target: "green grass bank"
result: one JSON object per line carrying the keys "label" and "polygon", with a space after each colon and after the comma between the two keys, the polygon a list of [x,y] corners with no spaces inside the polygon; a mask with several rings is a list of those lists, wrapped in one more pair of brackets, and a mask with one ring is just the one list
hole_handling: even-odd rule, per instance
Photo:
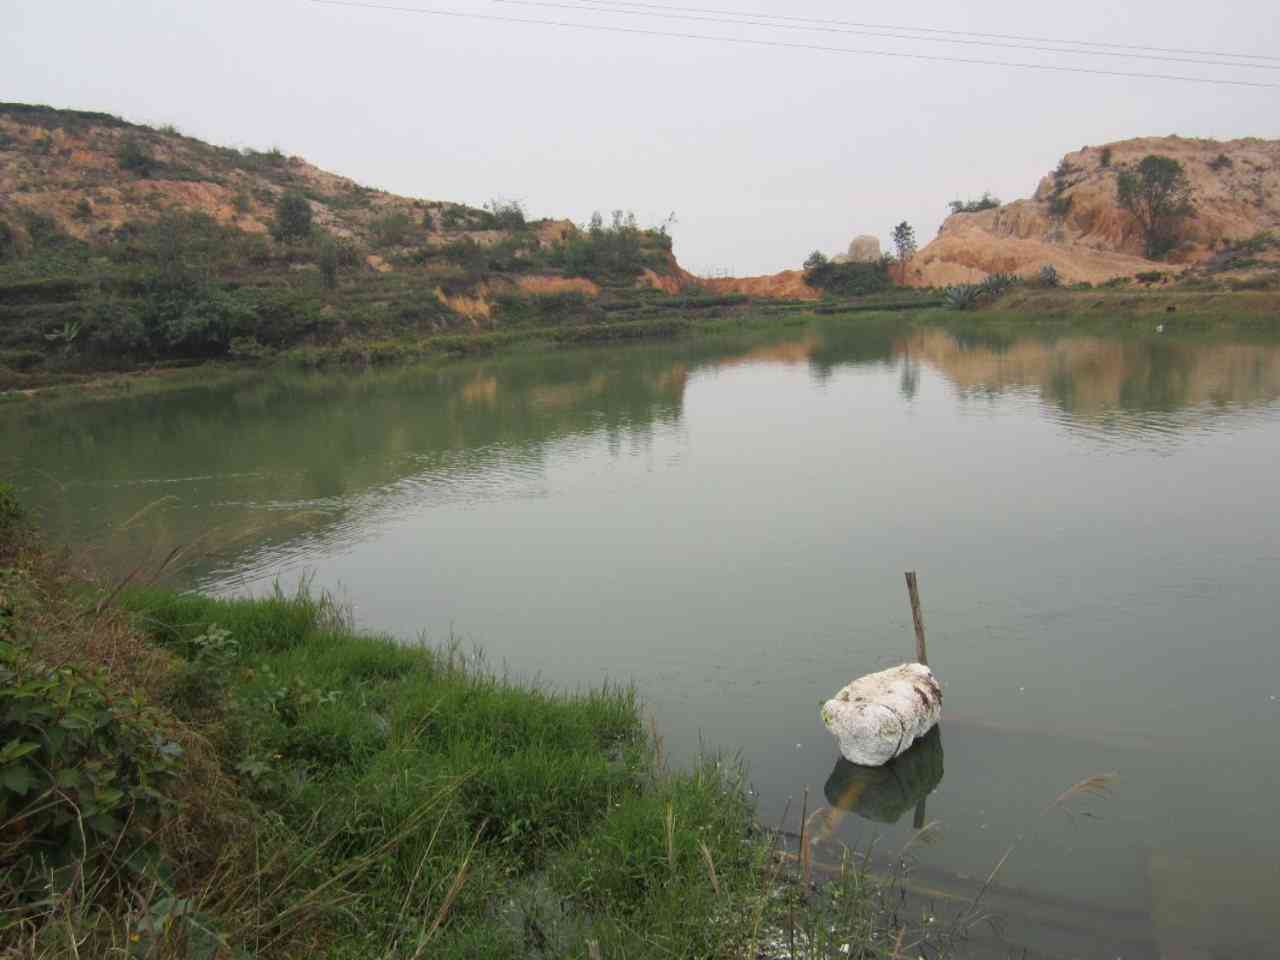
{"label": "green grass bank", "polygon": [[667,770],[634,691],[622,686],[565,694],[499,677],[457,646],[408,645],[357,630],[340,607],[306,593],[242,600],[215,599],[152,586],[95,584],[43,548],[7,491],[0,513],[0,957],[227,957],[750,957],[786,955],[888,957],[914,942],[893,891],[848,857],[822,893],[793,876],[775,835],[756,824],[739,766],[711,756],[684,770]]}

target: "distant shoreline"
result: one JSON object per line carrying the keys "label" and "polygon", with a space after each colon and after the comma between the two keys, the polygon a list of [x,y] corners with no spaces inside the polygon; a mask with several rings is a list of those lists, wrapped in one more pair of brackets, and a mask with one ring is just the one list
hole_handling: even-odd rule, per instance
{"label": "distant shoreline", "polygon": [[275,367],[311,369],[360,369],[452,361],[518,351],[669,340],[687,337],[792,327],[822,318],[844,317],[852,321],[889,320],[907,327],[919,324],[974,326],[1005,332],[1038,329],[1125,333],[1159,326],[1168,334],[1230,331],[1248,333],[1280,331],[1280,291],[1190,291],[1177,288],[1094,290],[1017,290],[989,305],[970,310],[943,310],[937,297],[917,294],[811,303],[758,300],[741,297],[671,298],[675,305],[653,304],[642,318],[588,324],[572,318],[561,324],[520,325],[465,333],[443,333],[415,338],[349,338],[333,344],[302,343],[256,356],[231,356],[202,361],[173,361],[120,370],[89,365],[73,371],[30,375],[0,370],[0,404],[67,398],[102,399],[164,392],[200,383],[221,382]]}

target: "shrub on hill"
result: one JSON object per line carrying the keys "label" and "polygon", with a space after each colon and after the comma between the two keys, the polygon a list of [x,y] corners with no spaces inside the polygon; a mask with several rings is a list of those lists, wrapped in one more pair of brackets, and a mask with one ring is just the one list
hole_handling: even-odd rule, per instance
{"label": "shrub on hill", "polygon": [[989,209],[998,208],[1002,201],[985,191],[980,199],[967,201],[954,200],[947,204],[953,214],[979,212]]}
{"label": "shrub on hill", "polygon": [[804,279],[809,285],[826,293],[839,296],[862,296],[887,290],[893,285],[890,273],[893,258],[886,255],[873,262],[851,262],[835,263],[819,252],[815,251],[804,263]]}
{"label": "shrub on hill", "polygon": [[149,176],[155,168],[155,161],[150,152],[138,138],[130,136],[122,140],[116,154],[116,158],[120,169],[144,178]]}
{"label": "shrub on hill", "polygon": [[398,246],[404,243],[408,237],[412,226],[412,221],[408,214],[402,211],[392,211],[374,220],[370,226],[374,246],[381,248]]}
{"label": "shrub on hill", "polygon": [[671,248],[670,237],[661,229],[644,230],[639,227],[634,214],[615,209],[608,224],[599,212],[594,214],[585,229],[576,231],[565,238],[551,250],[548,259],[551,264],[564,270],[567,274],[608,281],[628,280],[642,273],[646,268],[660,272],[666,268],[666,260]]}
{"label": "shrub on hill", "polygon": [[494,199],[485,205],[485,209],[491,217],[493,227],[497,229],[519,231],[526,229],[527,224],[522,202],[516,200]]}
{"label": "shrub on hill", "polygon": [[1143,158],[1135,169],[1123,169],[1118,176],[1116,197],[1118,204],[1132,215],[1142,230],[1146,256],[1152,259],[1161,259],[1178,246],[1182,239],[1185,221],[1194,212],[1191,183],[1181,163],[1173,158],[1152,154]]}
{"label": "shrub on hill", "polygon": [[287,190],[280,196],[275,208],[275,218],[272,228],[272,234],[277,240],[287,243],[293,243],[305,239],[310,236],[312,228],[312,210],[307,197],[297,190]]}

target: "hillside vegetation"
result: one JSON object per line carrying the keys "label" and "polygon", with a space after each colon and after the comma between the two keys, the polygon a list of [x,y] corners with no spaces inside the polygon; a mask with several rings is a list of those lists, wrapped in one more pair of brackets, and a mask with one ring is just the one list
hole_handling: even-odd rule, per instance
{"label": "hillside vegetation", "polygon": [[388,342],[550,323],[605,328],[655,311],[703,306],[701,292],[676,265],[665,228],[643,228],[621,209],[579,227],[567,221],[528,221],[519,202],[496,200],[482,207],[396,196],[324,171],[276,149],[261,151],[218,148],[177,132],[131,124],[109,115],[18,104],[0,104],[0,377],[15,383],[64,373],[225,356],[254,358],[297,347],[330,348],[347,343],[351,356],[383,356]]}
{"label": "hillside vegetation", "polygon": [[[1003,205],[987,194],[980,201],[951,203],[952,212],[935,239],[917,253],[908,272],[908,283],[928,287],[978,282],[993,274],[1032,276],[1051,265],[1064,283],[1099,283],[1162,271],[1167,274],[1232,272],[1236,279],[1264,285],[1280,280],[1280,182],[1280,141],[1249,138],[1226,141],[1191,139],[1173,136],[1125,140],[1070,152],[1040,182],[1032,197]],[[1168,165],[1184,175],[1190,209],[1176,231],[1154,249],[1138,215],[1122,203],[1125,182],[1154,161]]]}

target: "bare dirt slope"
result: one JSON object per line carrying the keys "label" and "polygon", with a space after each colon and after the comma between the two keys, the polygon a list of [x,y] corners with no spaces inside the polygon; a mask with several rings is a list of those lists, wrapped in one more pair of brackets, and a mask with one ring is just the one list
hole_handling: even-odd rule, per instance
{"label": "bare dirt slope", "polygon": [[716,293],[729,294],[741,294],[764,299],[801,300],[818,300],[821,293],[805,282],[803,270],[787,270],[776,274],[754,277],[689,278],[690,282]]}
{"label": "bare dirt slope", "polygon": [[[408,227],[428,231],[421,243],[440,247],[466,238],[482,246],[494,246],[509,236],[487,211],[456,203],[405,197],[367,187],[273,148],[263,151],[218,147],[187,136],[172,128],[153,128],[132,124],[110,115],[21,104],[0,104],[0,217],[21,235],[24,230],[22,210],[50,217],[59,231],[83,241],[106,239],[125,224],[153,222],[166,211],[203,214],[247,233],[265,233],[273,221],[275,204],[287,189],[301,192],[311,205],[314,224],[337,238],[352,240],[365,247],[375,245],[381,232]],[[541,246],[553,245],[575,229],[571,222],[548,220],[532,225]]]}
{"label": "bare dirt slope", "polygon": [[[979,280],[992,273],[1033,274],[1048,263],[1068,282],[1098,282],[1143,271],[1200,263],[1212,257],[1219,247],[1249,239],[1261,231],[1280,227],[1280,141],[1251,138],[1223,141],[1166,137],[1134,139],[1085,148],[1066,155],[1057,169],[1043,177],[1032,197],[985,211],[954,214],[944,223],[938,236],[915,256],[908,281],[920,287]],[[1136,221],[1116,202],[1116,180],[1121,169],[1135,165],[1151,153],[1181,161],[1191,182],[1196,212],[1186,225],[1185,242],[1163,263],[1143,258],[1143,239]]]}

